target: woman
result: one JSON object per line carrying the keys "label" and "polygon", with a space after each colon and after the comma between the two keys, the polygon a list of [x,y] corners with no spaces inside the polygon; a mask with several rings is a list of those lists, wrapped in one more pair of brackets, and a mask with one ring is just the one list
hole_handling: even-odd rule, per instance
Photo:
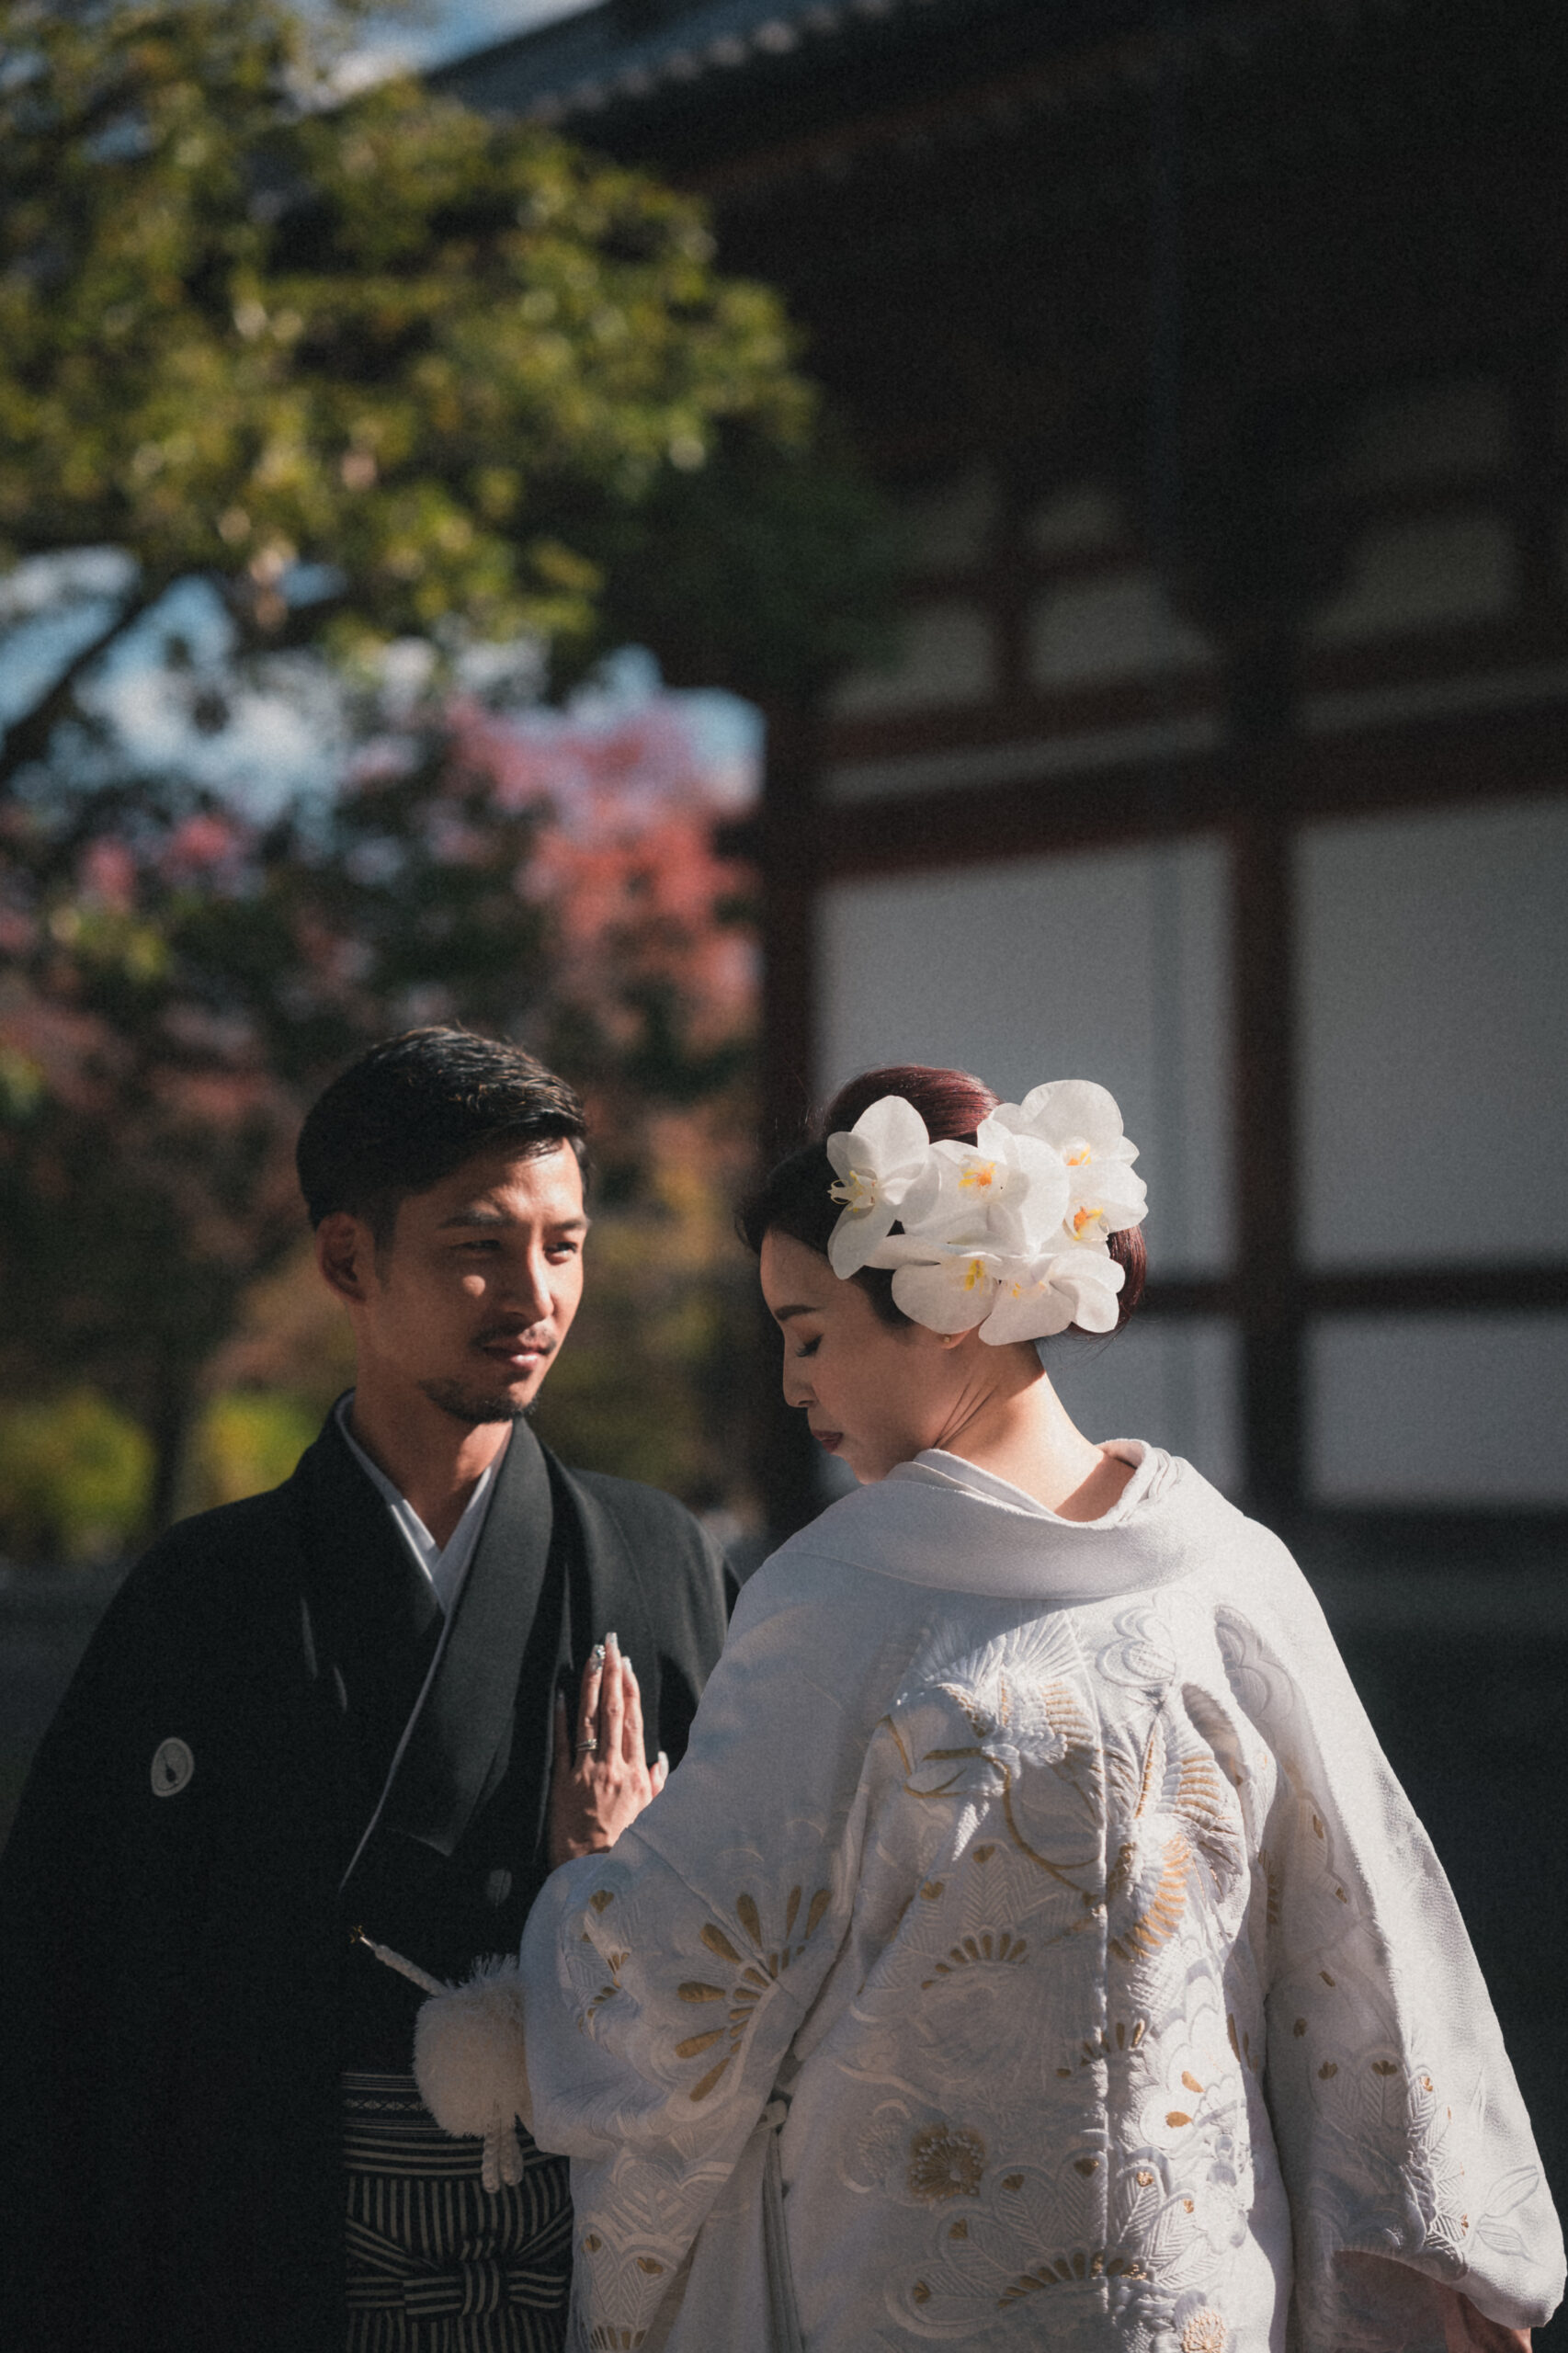
{"label": "woman", "polygon": [[1184,1463],[1136,1440],[1094,1446],[1072,1426],[1041,1367],[1037,1341],[1068,1327],[1111,1330],[1141,1284],[1142,1188],[1111,1098],[1079,1082],[1041,1088],[1012,1107],[957,1072],[875,1071],[833,1105],[826,1139],[783,1163],[745,1220],[784,1347],[784,1394],[863,1483],[773,1555],[744,1590],[679,1770],[613,1850],[558,1871],[529,1915],[519,1977],[432,2004],[422,2038],[421,2088],[449,2130],[480,2131],[495,2107],[574,2159],[575,2345],[722,2353],[802,2344],[809,2353],[887,2353],[921,2345],[1128,2347],[1165,2353],[1346,2352],[1437,2353],[1523,2346],[1562,2291],[1562,2244],[1496,2024],[1441,1870],[1381,1756],[1311,1594],[1285,1551]]}

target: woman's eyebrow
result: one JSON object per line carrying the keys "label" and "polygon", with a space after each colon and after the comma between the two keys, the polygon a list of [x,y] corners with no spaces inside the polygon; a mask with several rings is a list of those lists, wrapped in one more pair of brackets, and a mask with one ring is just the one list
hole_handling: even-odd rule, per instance
{"label": "woman's eyebrow", "polygon": [[790,1303],[772,1310],[776,1321],[782,1324],[793,1317],[801,1314],[820,1313],[820,1309],[805,1303]]}

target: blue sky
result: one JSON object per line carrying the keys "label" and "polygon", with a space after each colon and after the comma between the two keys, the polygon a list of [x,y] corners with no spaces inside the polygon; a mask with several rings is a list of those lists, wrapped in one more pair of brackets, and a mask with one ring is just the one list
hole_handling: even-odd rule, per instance
{"label": "blue sky", "polygon": [[[267,815],[296,794],[329,790],[351,745],[347,706],[332,670],[307,655],[278,657],[248,674],[232,661],[233,629],[209,585],[190,579],[176,585],[141,625],[116,648],[84,699],[108,726],[119,752],[132,771],[183,773],[229,796],[257,816]],[[113,549],[84,549],[63,556],[33,558],[0,577],[0,732],[33,701],[68,657],[108,625],[135,575],[130,560]],[[761,716],[753,707],[721,690],[683,690],[674,696],[687,720],[716,806],[749,806],[758,788],[763,739]],[[572,700],[571,712],[587,729],[609,723],[661,689],[653,656],[631,647],[611,657]],[[218,691],[229,714],[227,724],[208,734],[191,725],[191,695],[204,688]],[[476,646],[460,663],[460,676],[475,689],[501,682],[493,650]],[[388,682],[402,674],[415,687],[426,674],[426,650],[407,641],[388,658]],[[169,671],[161,654],[171,633],[182,641],[184,667]],[[560,718],[541,710],[535,724],[552,731]]]}
{"label": "blue sky", "polygon": [[592,4],[592,0],[423,0],[406,15],[399,12],[370,20],[365,47],[369,58],[419,64],[430,63],[468,52]]}

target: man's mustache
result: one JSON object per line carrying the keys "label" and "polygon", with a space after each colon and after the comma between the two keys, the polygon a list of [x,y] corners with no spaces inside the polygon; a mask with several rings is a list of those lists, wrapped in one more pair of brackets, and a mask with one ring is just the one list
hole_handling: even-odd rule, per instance
{"label": "man's mustache", "polygon": [[524,1347],[545,1354],[553,1353],[557,1343],[547,1332],[532,1326],[523,1327],[507,1325],[483,1328],[471,1345],[483,1348],[505,1343]]}

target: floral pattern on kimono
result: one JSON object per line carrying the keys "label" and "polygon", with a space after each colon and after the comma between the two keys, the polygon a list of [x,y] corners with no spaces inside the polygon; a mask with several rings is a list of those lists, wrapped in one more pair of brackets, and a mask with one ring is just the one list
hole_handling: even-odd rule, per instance
{"label": "floral pattern on kimono", "polygon": [[1397,2352],[1443,2353],[1436,2282],[1460,2283],[1484,2313],[1517,2326],[1544,2320],[1562,2290],[1562,2242],[1495,2024],[1441,1871],[1375,1744],[1311,1595],[1285,1552],[1178,1461],[1130,1445],[1136,1473],[1113,1513],[1086,1527],[966,1488],[953,1458],[932,1456],[837,1506],[773,1558],[745,1589],[681,1768],[615,1851],[556,1873],[530,1918],[522,1957],[539,2139],[571,2154],[578,2226],[575,2345],[713,2353],[767,2343],[764,2315],[728,2284],[758,2277],[756,2200],[728,2196],[778,2094],[789,2264],[807,2353],[892,2353],[935,2343],[1153,2353],[1283,2353]]}

